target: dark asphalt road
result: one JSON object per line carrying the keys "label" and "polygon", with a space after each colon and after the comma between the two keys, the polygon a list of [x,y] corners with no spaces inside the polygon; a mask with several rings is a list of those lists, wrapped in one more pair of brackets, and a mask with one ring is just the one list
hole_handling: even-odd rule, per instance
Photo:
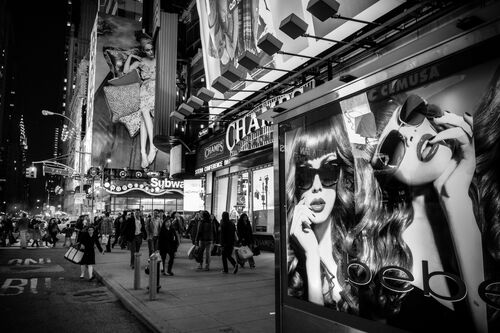
{"label": "dark asphalt road", "polygon": [[79,279],[80,271],[80,266],[71,263],[63,258],[66,248],[30,248],[22,250],[18,248],[2,248],[0,254],[0,331],[8,333],[13,332],[73,332],[149,332],[148,328],[141,323],[128,311],[121,304],[117,299],[106,287],[96,280],[91,282]]}

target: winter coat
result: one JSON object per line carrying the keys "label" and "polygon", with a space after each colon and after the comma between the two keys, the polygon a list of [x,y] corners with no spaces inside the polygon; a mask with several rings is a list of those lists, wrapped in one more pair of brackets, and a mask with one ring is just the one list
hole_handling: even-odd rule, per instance
{"label": "winter coat", "polygon": [[224,247],[233,247],[236,240],[236,228],[233,222],[229,221],[230,220],[224,221],[224,219],[221,223],[220,230],[221,230],[220,237],[220,244]]}
{"label": "winter coat", "polygon": [[84,254],[82,259],[80,263],[82,265],[95,265],[95,257],[94,244],[98,248],[100,252],[104,252],[102,248],[99,241],[97,232],[94,231],[92,238],[87,230],[83,230],[83,231],[79,233],[79,243],[85,246],[83,250]]}
{"label": "winter coat", "polygon": [[252,227],[250,223],[251,222],[246,223],[241,220],[240,219],[237,223],[237,231],[239,240],[243,246],[244,245],[250,246],[254,244]]}
{"label": "winter coat", "polygon": [[160,230],[158,239],[159,243],[158,247],[160,252],[160,255],[163,256],[168,253],[176,252],[178,248],[179,244],[179,237],[177,232],[171,225],[169,229],[166,228],[165,223],[162,223]]}
{"label": "winter coat", "polygon": [[[126,219],[124,223],[124,225],[122,229],[122,234],[126,241],[131,241],[134,239],[136,232],[135,218],[133,217],[129,217],[131,218]],[[145,226],[144,220],[141,216],[140,220],[141,226],[141,235],[144,240],[147,236]]]}
{"label": "winter coat", "polygon": [[196,241],[217,241],[217,232],[215,223],[212,222],[214,221],[206,220],[203,219],[199,221],[198,226]]}

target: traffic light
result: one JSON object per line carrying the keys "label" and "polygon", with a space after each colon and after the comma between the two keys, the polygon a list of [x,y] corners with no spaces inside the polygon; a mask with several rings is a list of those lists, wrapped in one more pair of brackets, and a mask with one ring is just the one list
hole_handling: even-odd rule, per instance
{"label": "traffic light", "polygon": [[31,166],[31,167],[26,168],[26,173],[25,171],[26,178],[37,178],[37,168],[35,166]]}

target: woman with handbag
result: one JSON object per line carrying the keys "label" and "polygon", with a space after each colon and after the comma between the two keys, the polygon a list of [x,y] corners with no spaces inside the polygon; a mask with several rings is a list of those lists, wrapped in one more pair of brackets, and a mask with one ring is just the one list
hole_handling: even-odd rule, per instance
{"label": "woman with handbag", "polygon": [[88,270],[88,280],[91,281],[94,279],[93,272],[93,265],[95,265],[95,257],[94,244],[104,256],[104,252],[99,241],[97,233],[92,225],[80,231],[77,245],[84,253],[84,254],[80,263],[81,267],[81,272],[80,279],[84,279],[85,275],[85,270]]}
{"label": "woman with handbag", "polygon": [[[237,223],[237,231],[239,240],[242,246],[247,246],[252,250],[254,243],[253,235],[252,226],[249,219],[247,214],[243,212],[240,216]],[[251,269],[255,269],[255,262],[253,256],[247,258]],[[239,260],[240,265],[243,269],[245,260]]]}
{"label": "woman with handbag", "polygon": [[229,220],[229,212],[223,212],[221,221],[220,226],[220,242],[222,247],[222,251],[221,255],[222,257],[223,269],[222,273],[228,273],[228,268],[227,261],[229,261],[234,266],[233,273],[236,274],[238,270],[238,265],[232,256],[236,235],[236,229],[234,223]]}
{"label": "woman with handbag", "polygon": [[[172,225],[171,217],[167,217],[163,222],[160,228],[158,240],[159,244],[159,250],[163,267],[162,271],[163,275],[174,275],[172,270],[175,254],[177,250],[180,243],[180,238],[176,230]],[[165,273],[165,263],[167,254],[169,255],[169,259],[167,269]]]}

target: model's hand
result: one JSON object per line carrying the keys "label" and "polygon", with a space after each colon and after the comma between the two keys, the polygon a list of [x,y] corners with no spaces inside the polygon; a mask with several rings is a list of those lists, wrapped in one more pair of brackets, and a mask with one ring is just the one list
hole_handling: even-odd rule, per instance
{"label": "model's hand", "polygon": [[454,139],[458,144],[458,151],[454,152],[454,160],[441,176],[434,182],[434,187],[438,190],[439,194],[446,198],[456,194],[467,194],[471,182],[475,171],[475,154],[472,125],[473,121],[472,116],[465,114],[463,117],[452,113],[447,112],[441,117],[435,118],[435,122],[446,127],[446,129],[438,134],[429,142],[433,144],[443,140]]}
{"label": "model's hand", "polygon": [[319,256],[318,242],[314,233],[311,228],[311,221],[316,215],[307,207],[303,201],[300,201],[296,206],[294,210],[293,217],[290,229],[290,235],[295,237],[304,250],[307,256],[311,255],[315,256]]}

